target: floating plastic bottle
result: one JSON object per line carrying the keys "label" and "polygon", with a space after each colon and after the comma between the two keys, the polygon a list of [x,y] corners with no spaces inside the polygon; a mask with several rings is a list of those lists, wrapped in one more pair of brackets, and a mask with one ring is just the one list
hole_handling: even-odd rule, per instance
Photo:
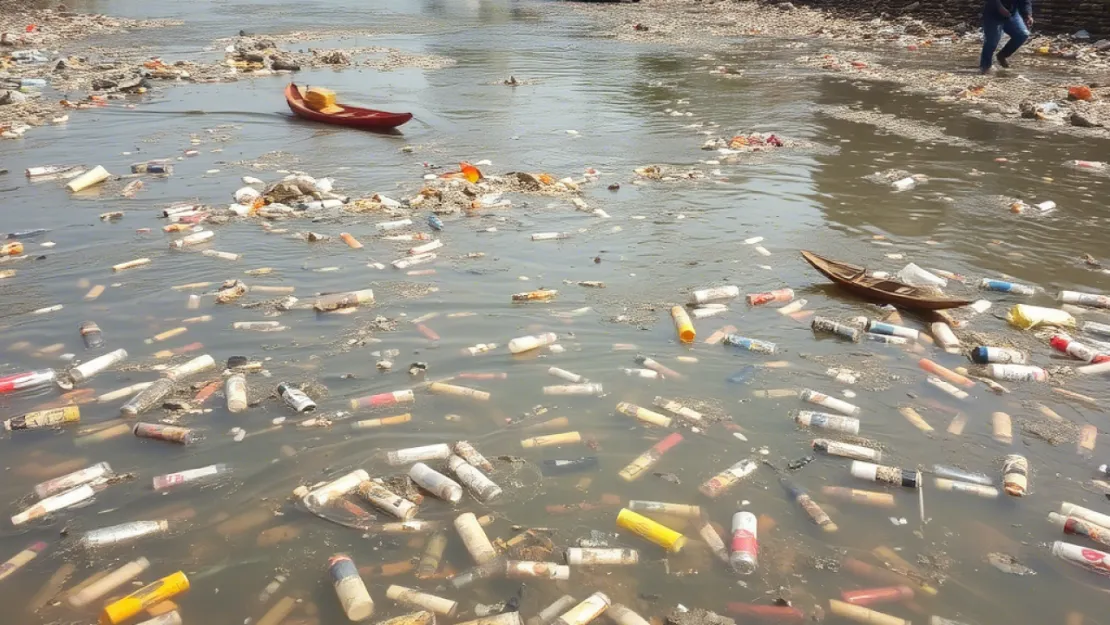
{"label": "floating plastic bottle", "polygon": [[971,352],[971,361],[981,364],[997,363],[1002,364],[1027,364],[1027,357],[1025,353],[1015,349],[986,346],[980,346],[975,348]]}
{"label": "floating plastic bottle", "polygon": [[328,568],[339,601],[345,615],[352,621],[362,621],[370,618],[374,610],[374,603],[351,557],[345,554],[336,554],[329,559]]}
{"label": "floating plastic bottle", "polygon": [[1110,324],[1105,324],[1094,322],[1085,322],[1082,329],[1085,333],[1097,335],[1103,337],[1110,337]]}
{"label": "floating plastic bottle", "polygon": [[911,328],[873,320],[868,320],[867,326],[867,330],[873,333],[900,337],[915,341],[919,339],[919,331]]}
{"label": "floating plastic bottle", "polygon": [[164,378],[157,380],[134,396],[120,408],[121,417],[132,418],[148,411],[161,403],[174,389],[174,382],[170,379]]}
{"label": "floating plastic bottle", "polygon": [[314,411],[317,407],[315,402],[302,391],[285,381],[277,386],[277,391],[285,403],[297,413],[302,413]]}
{"label": "floating plastic bottle", "polygon": [[1011,496],[1020,497],[1025,495],[1028,487],[1028,480],[1029,468],[1027,459],[1023,456],[1016,454],[1010,454],[1004,458],[1002,466],[1003,480],[1004,491]]}
{"label": "floating plastic bottle", "polygon": [[561,385],[544,386],[542,390],[544,395],[563,395],[586,396],[598,396],[604,394],[603,385],[595,383],[585,384]]}
{"label": "floating plastic bottle", "polygon": [[821,490],[822,495],[834,500],[857,504],[888,508],[892,508],[897,506],[893,495],[889,493],[885,493],[833,486],[824,486]]}
{"label": "floating plastic bottle", "polygon": [[112,474],[111,466],[106,462],[101,462],[96,464],[41,483],[35,486],[34,491],[37,497],[43,499],[53,495],[106,477]]}
{"label": "floating plastic bottle", "polygon": [[1043,368],[1028,365],[1006,364],[992,364],[987,366],[987,375],[991,378],[996,380],[1013,381],[1026,381],[1043,382],[1047,380],[1048,376],[1047,372]]}
{"label": "floating plastic bottle", "polygon": [[[812,448],[816,451],[832,455],[858,460],[873,462],[880,462],[882,457],[882,451],[859,445],[824,439],[814,439],[811,444]],[[840,417],[836,415],[826,415],[840,419],[845,419],[848,417]],[[857,419],[856,428],[858,433],[858,421]]]}
{"label": "floating plastic bottle", "polygon": [[740,292],[738,287],[734,286],[723,286],[706,289],[696,290],[692,293],[691,299],[691,303],[696,304],[704,304],[715,301],[734,299],[739,297]]}
{"label": "floating plastic bottle", "polygon": [[607,610],[611,604],[611,601],[607,595],[601,592],[596,592],[576,606],[563,614],[555,621],[554,625],[587,625]]}
{"label": "floating plastic bottle", "polygon": [[89,531],[81,539],[81,546],[88,548],[95,548],[127,542],[151,535],[163,533],[169,530],[169,522],[165,520],[157,520],[155,521],[135,521]]}
{"label": "floating plastic bottle", "polygon": [[129,562],[110,572],[70,595],[69,603],[72,607],[81,608],[104,596],[143,573],[150,565],[150,561],[142,557],[136,560]]}
{"label": "floating plastic bottle", "polygon": [[811,411],[800,411],[795,417],[795,421],[800,425],[808,427],[815,427],[824,429],[852,434],[859,434],[860,421],[857,418],[821,412]]}
{"label": "floating plastic bottle", "polygon": [[829,516],[810,496],[805,490],[784,476],[780,476],[779,480],[780,484],[788,494],[790,498],[804,510],[814,523],[816,523],[823,531],[832,533],[838,531],[838,526],[833,522]]}
{"label": "floating plastic bottle", "polygon": [[881,465],[860,461],[852,461],[850,472],[855,477],[871,481],[910,488],[921,488],[921,475],[919,471]]}
{"label": "floating plastic bottle", "polygon": [[68,390],[87,381],[98,374],[128,358],[128,352],[121,348],[97,357],[70,369],[58,379],[58,384],[64,389]]}
{"label": "floating plastic bottle", "polygon": [[992,486],[995,482],[991,477],[983,473],[973,472],[967,471],[950,466],[935,464],[932,468],[933,473],[939,477],[988,486]]}
{"label": "floating plastic bottle", "polygon": [[993,499],[998,497],[1000,493],[998,489],[990,486],[968,483],[952,480],[945,478],[935,478],[935,485],[937,489],[943,491],[970,494],[983,498]]}
{"label": "floating plastic bottle", "polygon": [[402,605],[418,608],[449,617],[454,617],[458,607],[458,602],[426,593],[417,590],[396,585],[390,585],[386,590],[386,597]]}
{"label": "floating plastic bottle", "polygon": [[1092,347],[1074,340],[1067,336],[1060,334],[1056,334],[1050,338],[1050,344],[1053,348],[1074,358],[1089,363],[1094,363],[1110,361],[1110,355],[1102,354]]}
{"label": "floating plastic bottle", "polygon": [[557,341],[557,335],[553,333],[546,333],[538,335],[519,337],[511,340],[508,345],[510,352],[514,354],[518,354],[552,344]]}
{"label": "floating plastic bottle", "polygon": [[57,376],[55,371],[51,369],[45,369],[4,376],[0,376],[0,394],[10,393],[19,391],[37,389],[53,384],[57,381]]}
{"label": "floating plastic bottle", "polygon": [[683,436],[675,431],[657,443],[635,459],[619,472],[620,477],[626,481],[633,481],[639,478],[658,462],[663,455],[683,440]]}
{"label": "floating plastic bottle", "polygon": [[1016,283],[983,278],[980,283],[981,289],[1028,296],[1035,295],[1036,291],[1033,287]]}
{"label": "floating plastic bottle", "polygon": [[671,314],[679,340],[683,343],[692,343],[696,337],[696,333],[690,318],[682,306],[674,306],[671,310]]}
{"label": "floating plastic bottle", "polygon": [[710,498],[716,498],[741,480],[754,473],[758,466],[754,460],[746,459],[738,462],[724,470],[708,480],[699,487],[699,491],[704,495]]}
{"label": "floating plastic bottle", "polygon": [[800,397],[803,401],[824,407],[849,416],[857,416],[862,412],[859,407],[844,401],[815,391],[810,389],[805,389],[801,392]]}
{"label": "floating plastic bottle", "polygon": [[777,348],[775,343],[745,337],[735,334],[729,334],[724,339],[725,344],[734,346],[754,352],[771,355],[775,353]]}
{"label": "floating plastic bottle", "polygon": [[410,468],[409,476],[416,484],[440,498],[453,503],[457,503],[461,500],[463,493],[462,487],[457,483],[422,462],[418,462]]}
{"label": "floating plastic bottle", "polygon": [[669,552],[677,553],[681,551],[686,542],[686,538],[681,533],[625,508],[618,514],[616,522],[618,526],[631,532],[661,547]]}
{"label": "floating plastic bottle", "polygon": [[950,353],[958,353],[960,348],[960,342],[948,324],[941,321],[930,324],[930,330],[938,345]]}
{"label": "floating plastic bottle", "polygon": [[69,490],[44,498],[34,505],[22,511],[11,517],[12,525],[18,526],[33,520],[40,519],[53,512],[67,508],[94,497],[96,492],[92,485],[85,484]]}
{"label": "floating plastic bottle", "polygon": [[1072,291],[1061,291],[1057,298],[1061,303],[1101,308],[1105,309],[1110,307],[1110,297],[1096,294]]}
{"label": "floating plastic bottle", "polygon": [[768,292],[752,294],[747,295],[747,301],[750,306],[759,306],[776,302],[789,302],[793,300],[795,295],[793,290],[789,288],[784,288]]}
{"label": "floating plastic bottle", "polygon": [[757,518],[751,512],[741,511],[733,515],[732,522],[732,531],[730,545],[730,554],[729,561],[733,571],[741,575],[749,575],[755,572],[758,564]]}
{"label": "floating plastic bottle", "polygon": [[416,515],[418,509],[416,504],[394,493],[385,487],[373,481],[368,480],[362,483],[358,488],[359,495],[378,508],[383,510],[402,520],[409,520]]}
{"label": "floating plastic bottle", "polygon": [[143,423],[139,422],[133,427],[132,431],[135,436],[141,438],[146,438],[187,445],[196,441],[198,436],[193,429],[177,426],[167,425],[159,423]]}
{"label": "floating plastic bottle", "polygon": [[502,488],[495,483],[477,468],[470,464],[458,455],[451,455],[447,461],[448,468],[458,476],[459,480],[468,488],[479,501],[487,503],[496,499],[502,494]]}
{"label": "floating plastic bottle", "polygon": [[1052,546],[1052,554],[1056,557],[1090,572],[1103,576],[1110,576],[1110,553],[1056,540]]}
{"label": "floating plastic bottle", "polygon": [[163,475],[155,476],[152,481],[154,490],[158,491],[167,489],[177,485],[211,479],[230,472],[230,466],[225,463],[219,463],[202,467]]}
{"label": "floating plastic bottle", "polygon": [[1066,534],[1082,536],[1100,544],[1110,546],[1110,529],[1076,517],[1062,515],[1051,511],[1048,516],[1048,520]]}
{"label": "floating plastic bottle", "polygon": [[815,316],[813,321],[808,325],[816,332],[825,332],[842,336],[851,341],[859,341],[860,331],[857,327],[829,319],[824,316]]}
{"label": "floating plastic bottle", "polygon": [[3,424],[6,431],[13,431],[35,429],[54,428],[80,422],[80,407],[74,405],[53,409],[36,411],[4,420]]}
{"label": "floating plastic bottle", "polygon": [[360,484],[369,480],[369,475],[365,470],[357,469],[312,490],[304,494],[303,499],[306,505],[313,507],[323,506],[334,500],[342,497],[358,488]]}

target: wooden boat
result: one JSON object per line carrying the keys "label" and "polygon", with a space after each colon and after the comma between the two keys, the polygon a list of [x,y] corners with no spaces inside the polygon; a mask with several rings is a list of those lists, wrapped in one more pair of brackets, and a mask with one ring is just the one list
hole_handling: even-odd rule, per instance
{"label": "wooden boat", "polygon": [[304,100],[302,92],[295,84],[291,83],[285,90],[285,96],[289,107],[296,116],[318,122],[349,127],[371,129],[392,129],[402,125],[412,119],[413,115],[409,113],[394,113],[350,106],[337,105],[341,110],[334,113],[326,113],[314,110],[308,107]]}
{"label": "wooden boat", "polygon": [[864,267],[829,259],[808,251],[801,251],[803,258],[816,269],[837,284],[868,300],[886,302],[902,308],[922,310],[940,310],[970,305],[972,301],[934,296],[930,290],[917,287],[893,280],[870,277]]}

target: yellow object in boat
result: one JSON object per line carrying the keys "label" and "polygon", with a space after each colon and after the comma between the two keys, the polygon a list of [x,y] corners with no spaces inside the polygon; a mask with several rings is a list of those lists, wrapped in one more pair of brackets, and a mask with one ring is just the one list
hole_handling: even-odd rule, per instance
{"label": "yellow object in boat", "polygon": [[336,105],[336,96],[334,91],[320,87],[309,87],[304,94],[304,99],[308,107],[316,111],[327,114],[339,113],[343,110]]}

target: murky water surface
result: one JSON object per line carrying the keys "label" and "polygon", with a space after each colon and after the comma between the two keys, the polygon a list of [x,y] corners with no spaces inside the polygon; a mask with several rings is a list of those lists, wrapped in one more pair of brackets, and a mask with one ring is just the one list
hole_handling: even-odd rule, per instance
{"label": "murky water surface", "polygon": [[[327,388],[320,412],[335,418],[354,397],[414,387],[415,404],[336,420],[331,429],[298,428],[299,418],[274,397],[233,415],[219,393],[204,405],[210,412],[180,419],[205,437],[188,448],[124,435],[100,441],[79,438],[79,430],[12,432],[0,440],[5,474],[0,493],[10,515],[30,504],[35,483],[102,460],[136,479],[101,491],[91,505],[0,532],[0,556],[6,558],[38,540],[49,543],[43,554],[0,584],[4,623],[92,622],[97,605],[79,611],[60,604],[29,614],[25,604],[65,562],[77,567],[67,586],[140,557],[151,560],[142,582],[184,570],[193,588],[177,598],[185,623],[238,623],[266,612],[257,594],[279,572],[289,579],[277,594],[302,600],[286,622],[340,622],[344,619],[325,571],[329,555],[351,553],[383,618],[409,611],[384,597],[391,582],[460,600],[460,620],[472,618],[474,604],[505,600],[519,583],[494,579],[458,591],[414,576],[403,564],[421,555],[427,537],[365,533],[314,517],[288,499],[294,488],[360,468],[383,478],[405,471],[384,462],[385,450],[468,439],[488,457],[517,456],[525,465],[494,459],[504,501],[485,507],[468,495],[456,508],[427,497],[418,517],[440,522],[450,537],[440,577],[473,564],[450,525],[463,510],[497,515],[487,533],[505,540],[523,527],[551,527],[558,552],[595,530],[615,532],[616,505],[553,515],[544,506],[601,502],[604,495],[699,505],[724,532],[740,507],[765,516],[758,574],[741,580],[699,546],[694,525],[682,527],[692,544],[676,556],[624,532],[613,544],[641,550],[638,567],[572,572],[569,582],[528,580],[521,611],[527,618],[565,592],[581,599],[597,589],[652,618],[679,604],[722,611],[728,601],[769,604],[780,591],[808,612],[844,590],[884,585],[818,566],[846,554],[876,563],[867,552],[883,544],[944,581],[937,596],[877,608],[919,624],[934,614],[972,623],[1061,623],[1070,610],[1105,623],[1105,581],[1052,558],[1046,545],[1063,538],[1044,518],[1064,499],[1110,513],[1106,499],[1085,489],[1099,461],[1077,455],[1074,436],[1055,446],[1021,431],[1042,401],[1071,423],[1110,428],[1104,412],[1059,398],[1044,384],[1010,383],[1012,393],[998,397],[980,385],[962,403],[930,387],[916,363],[923,354],[953,368],[967,362],[927,344],[920,350],[815,338],[807,324],[737,300],[724,315],[696,321],[698,342],[679,345],[667,311],[697,287],[733,283],[745,294],[789,286],[820,315],[878,315],[876,308],[833,287],[799,258],[801,248],[893,272],[909,261],[978,278],[1007,276],[1045,291],[1022,301],[1048,306],[1057,290],[1104,291],[1108,276],[1083,266],[1079,255],[1107,250],[1105,178],[1064,168],[1067,159],[1106,159],[1110,145],[981,122],[913,96],[788,68],[801,51],[782,42],[737,41],[732,57],[612,42],[564,7],[525,2],[237,2],[139,3],[112,0],[77,7],[121,16],[183,18],[186,26],[133,33],[123,41],[169,58],[218,59],[214,37],[352,28],[376,33],[286,48],[386,46],[458,60],[448,69],[306,71],[297,82],[332,87],[346,100],[417,115],[396,136],[356,132],[295,121],[282,102],[283,77],[159,90],[135,110],[117,106],[75,114],[69,125],[39,129],[3,147],[3,231],[49,228],[25,243],[33,258],[8,265],[18,275],[0,282],[0,339],[3,373],[64,366],[61,353],[89,359],[76,328],[87,319],[101,325],[108,349],[123,347],[144,370],[106,371],[87,385],[97,394],[159,377],[148,366],[203,354],[264,360],[268,373],[247,376],[252,398],[266,398],[281,380],[315,380]],[[178,201],[225,204],[245,174],[275,181],[281,168],[334,177],[345,194],[409,196],[429,168],[485,159],[487,172],[531,171],[578,177],[589,166],[604,173],[582,196],[613,217],[599,220],[559,197],[512,196],[513,208],[447,217],[434,276],[369,267],[404,255],[405,245],[376,237],[379,214],[341,215],[288,227],[362,239],[363,250],[266,234],[254,220],[218,226],[211,248],[243,254],[239,262],[168,250],[157,209]],[[792,474],[839,524],[839,533],[822,533],[786,495],[767,466],[714,501],[699,495],[697,485],[740,459],[764,456],[779,467],[808,454],[813,433],[796,429],[790,416],[804,407],[796,398],[760,399],[757,390],[812,388],[837,395],[845,389],[824,373],[837,364],[866,373],[852,401],[862,408],[862,435],[884,445],[885,463],[911,468],[945,462],[1000,478],[1001,456],[1022,452],[1032,467],[1028,497],[985,499],[925,487],[923,526],[917,493],[899,489],[893,510],[834,502],[821,495],[822,486],[878,487],[849,476],[848,461],[823,456]],[[231,279],[295,288],[296,296],[372,287],[378,302],[349,316],[289,311],[276,318],[290,329],[269,335],[231,329],[232,322],[269,319],[269,309],[205,303],[191,311],[174,284]],[[656,395],[682,399],[743,428],[745,443],[719,423],[693,430],[654,467],[681,483],[649,475],[629,484],[616,474],[665,434],[613,411],[620,400],[649,406]],[[102,190],[70,196],[58,182],[26,183],[23,168],[76,161],[122,174],[133,161],[179,155],[196,148],[169,179],[150,179],[133,200]],[[834,106],[860,106],[941,127],[973,147],[915,141],[821,113]],[[702,131],[725,137],[760,130],[818,145],[710,165]],[[85,531],[124,522],[169,518],[170,534],[89,553],[76,544]],[[1028,348],[1043,366],[1066,365],[1040,339],[1020,336],[1000,319],[1016,298],[988,293],[995,306],[968,327]],[[489,402],[431,394],[406,372],[415,361],[427,362],[429,381],[467,373],[505,373],[506,379],[457,381],[491,393]],[[545,408],[525,424],[563,416],[586,444],[523,449],[520,440],[538,434],[505,424]],[[220,483],[154,493],[152,476],[223,462],[234,472]],[[779,345],[780,356],[761,356],[702,341],[724,324]],[[604,385],[603,397],[543,396],[554,365]],[[655,163],[705,171],[706,180],[634,184],[633,168]],[[514,336],[555,331],[566,352],[511,356],[504,346]],[[929,182],[903,194],[863,177],[893,167],[928,176]],[[650,355],[685,378],[653,381],[624,375],[638,353]],[[597,471],[542,479],[541,461],[598,456]],[[5,418],[59,398],[55,390],[0,399]],[[81,405],[82,429],[118,418],[121,401]],[[1012,215],[998,196],[1057,202],[1053,213]],[[987,563],[992,551],[1014,555],[1039,575],[1009,576]],[[410,423],[354,432],[350,420],[409,411]],[[543,286],[560,289],[554,302],[512,305],[510,294]],[[991,413],[1010,413],[1016,434],[1012,448],[992,438]],[[164,342],[143,341],[205,313],[213,317]],[[1107,400],[1102,378],[1066,382],[1069,389]],[[377,372],[371,351],[400,349],[392,372]],[[924,435],[898,413],[914,406],[936,430]],[[378,314],[399,321],[395,331],[359,334]],[[153,354],[200,342],[204,348],[160,362]],[[573,232],[566,242],[531,242],[531,232]],[[149,267],[113,274],[112,264],[150,257]],[[962,436],[945,433],[956,410],[968,419]],[[478,357],[460,353],[479,342],[501,346]],[[441,339],[432,342],[408,320],[420,317]],[[726,62],[744,70],[740,77],[709,73]],[[979,297],[973,288],[952,282],[951,295]],[[104,224],[99,213],[126,210],[123,220]],[[742,242],[761,235],[769,257]],[[498,84],[511,74],[528,81],[515,89]],[[83,300],[92,285],[108,286],[98,300]],[[251,434],[237,444],[227,432],[236,426]],[[276,268],[265,277],[243,275],[258,266]],[[30,312],[56,303],[64,309],[36,316]],[[604,291],[566,281],[604,281]],[[923,320],[907,313],[906,324],[924,330]]]}

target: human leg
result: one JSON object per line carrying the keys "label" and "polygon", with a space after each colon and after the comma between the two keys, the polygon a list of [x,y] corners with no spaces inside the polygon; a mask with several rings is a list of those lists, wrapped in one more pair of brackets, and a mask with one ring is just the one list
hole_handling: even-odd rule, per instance
{"label": "human leg", "polygon": [[1024,22],[1020,14],[1014,11],[1014,14],[1002,24],[1002,29],[1010,38],[1006,45],[999,52],[999,57],[1004,60],[1013,54],[1028,40],[1030,33]]}
{"label": "human leg", "polygon": [[999,44],[1002,36],[1003,26],[1000,19],[994,17],[989,15],[984,15],[983,20],[983,47],[979,66],[981,71],[986,72],[991,68],[995,51]]}

